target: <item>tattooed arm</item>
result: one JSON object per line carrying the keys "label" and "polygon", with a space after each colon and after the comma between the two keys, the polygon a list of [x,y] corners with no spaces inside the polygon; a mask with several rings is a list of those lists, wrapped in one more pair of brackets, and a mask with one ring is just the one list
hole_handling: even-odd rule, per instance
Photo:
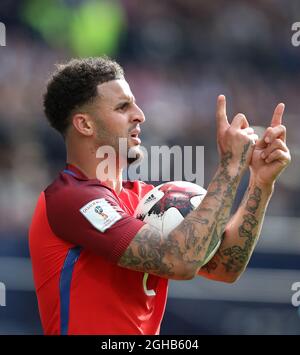
{"label": "tattooed arm", "polygon": [[260,186],[255,181],[250,183],[243,200],[239,208],[226,227],[222,243],[214,257],[204,266],[199,270],[199,275],[215,280],[227,282],[234,282],[242,273],[245,269],[249,261],[260,234],[261,229],[266,209],[273,191],[273,186]]}
{"label": "tattooed arm", "polygon": [[266,209],[274,188],[274,182],[290,162],[291,159],[289,150],[286,145],[286,130],[282,124],[282,117],[284,109],[284,104],[279,104],[276,108],[272,118],[270,127],[266,130],[264,135],[261,140],[257,142],[254,149],[250,166],[251,177],[249,186],[241,205],[226,227],[223,240],[216,254],[211,261],[200,270],[199,274],[211,279],[228,282],[232,282],[236,280],[245,269],[254,249],[256,243],[259,237]]}
{"label": "tattooed arm", "polygon": [[231,126],[227,121],[224,96],[220,96],[218,100],[217,121],[219,149],[221,157],[220,165],[212,181],[207,190],[207,194],[198,208],[185,217],[181,224],[165,237],[159,231],[148,225],[144,226],[136,235],[119,261],[119,265],[135,270],[154,274],[164,277],[176,279],[189,279],[195,276],[205,260],[206,256],[219,240],[223,234],[240,180],[250,161],[253,149],[253,142],[257,137],[250,128],[244,115],[238,114],[233,120]]}

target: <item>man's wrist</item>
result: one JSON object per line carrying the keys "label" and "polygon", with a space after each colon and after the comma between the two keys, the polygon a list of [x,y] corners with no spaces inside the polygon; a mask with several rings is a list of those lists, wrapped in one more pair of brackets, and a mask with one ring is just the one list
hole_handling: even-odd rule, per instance
{"label": "man's wrist", "polygon": [[250,178],[249,186],[254,186],[259,188],[266,193],[271,195],[273,193],[275,184],[275,180],[268,182],[262,181],[257,177],[255,175],[251,175]]}
{"label": "man's wrist", "polygon": [[228,166],[227,167],[227,171],[230,177],[234,178],[238,177],[240,181],[242,177],[247,169],[247,167],[243,166],[239,163],[235,162],[229,162]]}

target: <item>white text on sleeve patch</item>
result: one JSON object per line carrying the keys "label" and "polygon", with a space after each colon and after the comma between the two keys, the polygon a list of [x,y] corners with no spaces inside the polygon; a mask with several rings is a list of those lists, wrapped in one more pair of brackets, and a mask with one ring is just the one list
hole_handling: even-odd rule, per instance
{"label": "white text on sleeve patch", "polygon": [[123,217],[121,216],[105,198],[100,199],[96,199],[91,201],[81,208],[80,211],[87,220],[97,229],[102,232],[106,230]]}

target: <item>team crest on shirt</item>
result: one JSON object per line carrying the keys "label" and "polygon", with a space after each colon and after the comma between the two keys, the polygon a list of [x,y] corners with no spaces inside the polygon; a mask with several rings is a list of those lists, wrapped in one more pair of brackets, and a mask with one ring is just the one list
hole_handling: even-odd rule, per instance
{"label": "team crest on shirt", "polygon": [[104,232],[115,223],[122,218],[121,216],[107,200],[103,198],[100,199],[92,200],[80,209],[80,211],[87,220],[97,229],[102,232]]}

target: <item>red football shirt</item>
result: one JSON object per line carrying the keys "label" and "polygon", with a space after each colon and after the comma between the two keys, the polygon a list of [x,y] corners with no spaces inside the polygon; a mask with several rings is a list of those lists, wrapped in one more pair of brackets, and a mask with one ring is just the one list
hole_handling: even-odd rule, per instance
{"label": "red football shirt", "polygon": [[133,238],[144,223],[132,216],[140,199],[154,186],[137,181],[124,183],[120,195],[97,180],[89,180],[74,166],[69,165],[59,176],[39,197],[30,228],[29,241],[35,285],[42,324],[45,334],[158,334],[166,303],[168,281],[169,280],[120,267],[116,264]]}

